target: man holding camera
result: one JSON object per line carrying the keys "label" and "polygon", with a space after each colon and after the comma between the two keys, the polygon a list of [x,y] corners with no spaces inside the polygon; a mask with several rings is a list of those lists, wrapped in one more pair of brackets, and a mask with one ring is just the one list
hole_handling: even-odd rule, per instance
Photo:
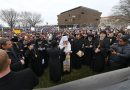
{"label": "man holding camera", "polygon": [[129,38],[125,35],[124,35],[119,39],[117,44],[112,45],[111,49],[110,62],[111,67],[115,69],[118,69],[126,67],[130,65],[130,60],[129,62],[130,56],[130,43],[129,45],[128,40]]}

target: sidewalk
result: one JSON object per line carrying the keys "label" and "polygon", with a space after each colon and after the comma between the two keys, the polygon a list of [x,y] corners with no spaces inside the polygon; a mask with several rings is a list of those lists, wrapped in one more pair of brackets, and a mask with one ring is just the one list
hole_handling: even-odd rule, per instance
{"label": "sidewalk", "polygon": [[127,68],[126,68],[118,70],[105,73],[92,76],[82,79],[74,81],[60,85],[55,86],[53,87],[41,89],[35,89],[38,90],[87,90],[85,89],[90,90],[130,90],[130,84],[129,86],[130,80],[130,67],[129,67]]}

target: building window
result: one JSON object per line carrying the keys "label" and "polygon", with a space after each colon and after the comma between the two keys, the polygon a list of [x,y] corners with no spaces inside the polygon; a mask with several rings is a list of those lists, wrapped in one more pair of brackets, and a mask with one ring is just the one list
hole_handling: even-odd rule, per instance
{"label": "building window", "polygon": [[68,21],[66,18],[65,21]]}
{"label": "building window", "polygon": [[81,12],[81,14],[86,14],[83,12]]}
{"label": "building window", "polygon": [[75,21],[75,18],[73,18],[72,21]]}
{"label": "building window", "polygon": [[69,18],[71,16],[69,13]]}
{"label": "building window", "polygon": [[99,21],[99,19],[96,19],[96,21]]}

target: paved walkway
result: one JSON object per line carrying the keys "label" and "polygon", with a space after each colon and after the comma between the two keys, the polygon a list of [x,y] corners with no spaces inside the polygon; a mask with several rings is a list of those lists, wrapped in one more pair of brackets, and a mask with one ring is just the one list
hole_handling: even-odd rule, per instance
{"label": "paved walkway", "polygon": [[55,86],[53,87],[41,89],[36,89],[39,90],[130,90],[130,67],[127,68],[118,70],[105,73],[97,75],[92,76],[82,79],[74,81],[60,85]]}

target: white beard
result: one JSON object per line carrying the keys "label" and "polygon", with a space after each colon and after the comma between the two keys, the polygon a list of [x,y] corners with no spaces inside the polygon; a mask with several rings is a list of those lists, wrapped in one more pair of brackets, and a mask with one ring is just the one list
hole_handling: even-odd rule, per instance
{"label": "white beard", "polygon": [[88,37],[88,41],[92,41],[92,38],[90,37]]}

